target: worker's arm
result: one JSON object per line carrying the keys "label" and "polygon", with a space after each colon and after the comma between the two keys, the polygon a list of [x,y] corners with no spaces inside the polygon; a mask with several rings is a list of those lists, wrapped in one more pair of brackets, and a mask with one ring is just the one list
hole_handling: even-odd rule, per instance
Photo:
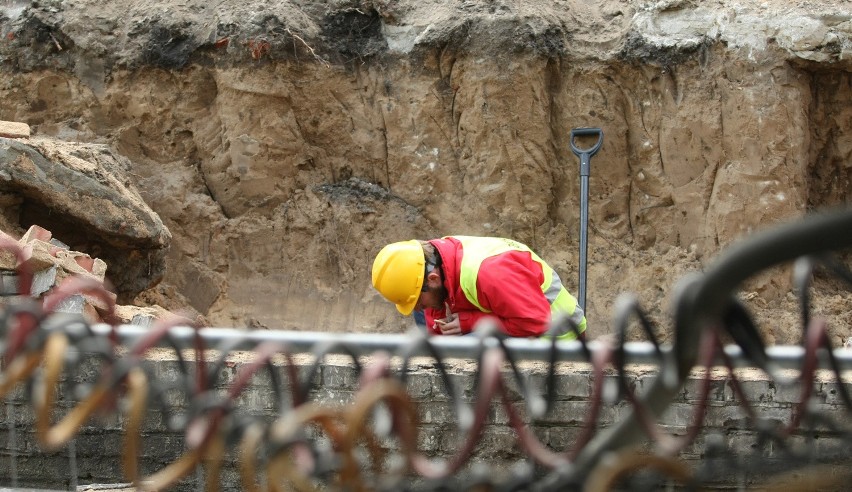
{"label": "worker's arm", "polygon": [[530,336],[537,337],[546,331],[550,318],[550,308],[545,299],[547,306],[546,317],[541,320],[526,318],[498,316],[494,313],[467,310],[453,313],[453,318],[450,322],[444,323],[445,316],[442,310],[425,310],[428,332],[435,335],[462,335],[470,333],[483,318],[494,318],[502,330],[511,336],[526,337]]}
{"label": "worker's arm", "polygon": [[461,335],[469,332],[469,330],[466,332],[461,330],[459,318],[457,314],[453,314],[448,321],[446,311],[427,308],[424,311],[428,332],[435,335]]}
{"label": "worker's arm", "polygon": [[439,335],[463,335],[469,333],[478,321],[480,319],[488,314],[477,311],[463,311],[451,314],[451,318],[447,320],[446,311],[428,308],[424,312],[427,324],[428,331],[432,334]]}
{"label": "worker's arm", "polygon": [[486,259],[481,265],[477,282],[477,292],[480,305],[488,310],[499,319],[503,329],[508,335],[518,337],[537,337],[543,335],[548,329],[551,317],[550,305],[541,290],[543,278],[540,264],[531,259],[529,252],[512,251]]}
{"label": "worker's arm", "polygon": [[461,321],[458,313],[451,313],[449,321],[447,318],[447,312],[439,309],[426,308],[422,311],[426,318],[426,326],[431,334],[436,335],[462,335],[470,333],[470,329],[464,331],[461,327]]}

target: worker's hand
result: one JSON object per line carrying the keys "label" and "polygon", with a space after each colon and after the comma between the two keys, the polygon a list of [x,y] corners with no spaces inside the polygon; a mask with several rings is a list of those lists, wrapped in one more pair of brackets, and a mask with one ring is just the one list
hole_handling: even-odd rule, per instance
{"label": "worker's hand", "polygon": [[462,335],[459,318],[458,314],[452,314],[448,317],[449,321],[445,320],[435,320],[435,328],[443,335]]}

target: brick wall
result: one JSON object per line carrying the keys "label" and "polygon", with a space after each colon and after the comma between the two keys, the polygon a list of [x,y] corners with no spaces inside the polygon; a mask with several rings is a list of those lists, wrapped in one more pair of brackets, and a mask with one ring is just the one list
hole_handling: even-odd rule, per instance
{"label": "brick wall", "polygon": [[[41,450],[36,440],[32,405],[26,385],[17,385],[0,412],[0,487],[13,485],[11,476],[16,473],[19,487],[68,489],[74,482],[72,469],[76,468],[77,484],[125,482],[121,469],[123,422],[117,411],[91,420],[63,450],[49,453]],[[754,428],[736,397],[730,377],[718,370],[712,376],[703,430],[680,456],[694,467],[700,465],[710,440],[726,442],[735,453],[770,459],[777,454],[777,444],[758,445]],[[413,365],[407,381],[407,390],[417,404],[421,422],[418,443],[420,451],[433,458],[449,458],[459,449],[461,436],[455,425],[457,417],[435,365],[426,359]],[[552,409],[545,417],[530,423],[536,436],[551,449],[564,452],[572,447],[589,412],[592,383],[590,366],[568,362],[560,366]],[[495,399],[491,405],[488,422],[470,461],[471,465],[488,463],[496,473],[505,473],[524,458],[505,410]],[[740,374],[744,393],[759,417],[789,424],[801,390],[798,385],[782,386],[751,370]],[[162,468],[183,453],[183,433],[167,428],[167,416],[151,407],[144,424],[141,465],[146,474]],[[343,358],[330,357],[316,377],[311,400],[342,407],[353,401],[358,380],[356,369]],[[703,383],[696,372],[658,422],[666,432],[681,437],[694,420]],[[276,417],[270,374],[264,371],[257,373],[239,398],[236,411],[249,415]],[[825,377],[815,382],[813,406],[839,423],[848,419],[834,383]],[[450,379],[468,402],[474,398],[476,369],[473,363],[463,362],[449,365]],[[148,362],[159,381],[175,380],[180,373],[175,360],[153,360]],[[598,426],[608,426],[625,415],[629,406],[625,402],[603,405]],[[220,483],[227,490],[241,490],[233,453],[229,452]],[[96,361],[85,361],[62,386],[68,388],[71,381],[94,381],[100,372]],[[653,382],[653,370],[639,367],[630,372],[629,383],[640,393]],[[813,442],[820,450],[842,445],[841,435],[823,426]],[[520,365],[530,384],[543,388],[545,365],[528,363]],[[218,381],[220,390],[229,386],[243,363],[238,358],[224,366]],[[504,376],[513,404],[525,414],[523,400],[509,371]],[[289,383],[281,366],[276,368],[284,392],[283,407],[289,408]],[[201,473],[193,474],[178,485],[176,490],[196,490]],[[57,415],[66,412],[77,403],[67,396],[57,403]],[[176,394],[170,396],[170,407],[185,410],[186,402]],[[713,477],[717,485],[736,485],[737,477]],[[797,433],[791,440],[800,444],[805,438]],[[308,365],[302,365],[302,378],[307,375]]]}

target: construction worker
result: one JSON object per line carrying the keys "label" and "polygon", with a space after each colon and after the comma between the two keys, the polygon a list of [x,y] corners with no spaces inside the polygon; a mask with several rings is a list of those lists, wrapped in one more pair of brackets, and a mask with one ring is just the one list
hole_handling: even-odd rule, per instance
{"label": "construction worker", "polygon": [[585,336],[586,320],[577,300],[567,292],[556,272],[527,246],[511,239],[490,237],[449,236],[427,241],[412,240],[388,244],[377,254],[372,267],[372,282],[375,289],[396,306],[400,314],[409,315],[416,310],[423,310],[428,331],[436,335],[462,335],[470,333],[479,320],[489,316],[496,317],[505,334],[516,337],[537,337],[548,335],[552,319],[559,320],[556,331],[549,334],[564,339],[576,339],[571,323]]}

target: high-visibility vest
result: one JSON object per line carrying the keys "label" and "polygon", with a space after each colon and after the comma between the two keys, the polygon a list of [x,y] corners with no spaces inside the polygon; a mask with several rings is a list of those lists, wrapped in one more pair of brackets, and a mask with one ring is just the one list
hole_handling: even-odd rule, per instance
{"label": "high-visibility vest", "polygon": [[[567,316],[578,328],[581,333],[586,330],[586,322],[583,311],[578,305],[577,300],[564,287],[557,273],[526,245],[510,239],[502,238],[459,236],[451,236],[462,244],[463,252],[460,270],[460,286],[467,300],[483,312],[490,313],[491,311],[481,306],[478,299],[477,280],[480,267],[483,261],[487,258],[511,251],[529,252],[533,260],[541,265],[543,277],[541,288],[551,307],[551,320],[557,320]],[[569,324],[562,322],[559,330],[556,334],[559,339],[574,339],[575,335]]]}

